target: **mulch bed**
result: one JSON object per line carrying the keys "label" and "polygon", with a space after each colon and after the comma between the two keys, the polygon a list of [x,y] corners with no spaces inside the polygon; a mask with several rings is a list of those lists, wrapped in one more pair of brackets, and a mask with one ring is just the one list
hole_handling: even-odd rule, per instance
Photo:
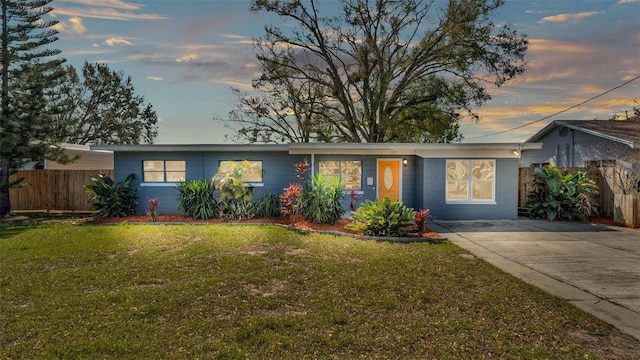
{"label": "mulch bed", "polygon": [[[320,224],[307,221],[298,221],[292,225],[287,218],[256,218],[238,221],[224,220],[219,218],[204,220],[188,217],[178,214],[158,214],[156,223],[193,223],[216,224],[234,224],[243,223],[276,224],[302,230],[329,231],[355,235],[362,235],[362,233],[344,227],[351,221],[347,219],[343,219],[334,225],[328,224]],[[88,218],[79,222],[86,224],[132,223],[153,223],[148,215],[134,215],[122,218]],[[439,239],[443,237],[427,228],[427,232],[422,234],[422,238],[433,239]],[[416,233],[411,233],[406,236],[409,238],[417,238],[420,236]]]}

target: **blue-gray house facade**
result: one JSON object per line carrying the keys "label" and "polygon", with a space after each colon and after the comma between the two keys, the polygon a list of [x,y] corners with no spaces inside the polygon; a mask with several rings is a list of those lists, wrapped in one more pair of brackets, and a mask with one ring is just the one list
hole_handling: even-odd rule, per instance
{"label": "blue-gray house facade", "polygon": [[541,144],[384,144],[362,143],[309,143],[305,144],[201,145],[128,145],[92,146],[92,149],[113,151],[115,181],[122,181],[130,174],[134,174],[134,185],[138,190],[137,213],[145,213],[146,199],[156,198],[160,200],[159,213],[178,213],[178,193],[175,182],[199,179],[210,180],[219,170],[231,163],[247,163],[255,170],[253,175],[245,180],[248,186],[253,186],[254,200],[269,191],[279,195],[290,183],[300,182],[295,175],[294,164],[307,160],[310,165],[310,175],[320,174],[340,178],[345,193],[344,206],[348,211],[351,191],[359,195],[360,202],[387,196],[401,200],[405,205],[417,209],[429,209],[435,219],[517,219],[518,181],[518,169],[521,150],[541,148]]}

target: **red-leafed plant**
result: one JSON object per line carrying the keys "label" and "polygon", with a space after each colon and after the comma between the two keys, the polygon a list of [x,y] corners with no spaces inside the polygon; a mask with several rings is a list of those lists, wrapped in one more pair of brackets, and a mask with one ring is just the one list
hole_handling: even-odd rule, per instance
{"label": "red-leafed plant", "polygon": [[415,213],[414,222],[416,228],[420,236],[426,232],[426,223],[432,219],[432,217],[430,214],[430,210],[428,209],[421,209]]}
{"label": "red-leafed plant", "polygon": [[360,199],[360,197],[355,190],[351,189],[349,194],[350,194],[351,199],[350,203],[350,207],[351,211],[356,211],[357,207],[357,203]]}
{"label": "red-leafed plant", "polygon": [[302,190],[302,185],[298,184],[290,184],[279,197],[280,205],[280,211],[283,217],[287,217],[292,225],[296,223],[299,213],[299,201]]}
{"label": "red-leafed plant", "polygon": [[147,213],[150,217],[152,222],[156,222],[157,220],[157,212],[160,202],[155,196],[154,198],[148,199]]}
{"label": "red-leafed plant", "polygon": [[303,181],[306,181],[306,175],[305,175],[310,169],[310,165],[306,157],[303,161],[298,163],[294,164],[295,169],[297,178]]}

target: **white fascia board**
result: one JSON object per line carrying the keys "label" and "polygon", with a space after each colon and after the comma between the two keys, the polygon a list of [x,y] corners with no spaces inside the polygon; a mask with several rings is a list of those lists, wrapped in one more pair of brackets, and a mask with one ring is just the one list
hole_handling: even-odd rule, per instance
{"label": "white fascia board", "polygon": [[543,145],[543,143],[539,142],[533,142],[531,143],[525,143],[520,145],[522,145],[521,149],[524,150],[538,150],[542,149]]}
{"label": "white fascia board", "polygon": [[91,146],[91,151],[138,152],[273,152],[287,152],[291,154],[331,154],[354,155],[388,155],[407,156],[416,155],[424,157],[440,157],[444,154],[468,157],[474,157],[478,154],[483,154],[482,157],[514,157],[513,152],[528,149],[541,149],[542,143],[527,143],[523,144],[513,143],[432,143],[428,144],[414,143],[297,143],[295,144],[255,144],[241,145],[237,144],[177,145],[115,145]]}
{"label": "white fascia board", "polygon": [[425,158],[481,158],[485,159],[502,158],[512,158],[516,159],[520,158],[520,152],[517,147],[510,149],[484,149],[472,150],[452,149],[430,150],[418,150],[415,155]]}
{"label": "white fascia board", "polygon": [[[524,144],[510,143],[432,143],[427,144],[403,143],[311,143],[307,144],[289,144],[289,150],[290,154],[338,154],[361,155],[416,155],[426,157],[442,157],[437,154],[445,152],[449,154],[472,154],[481,150],[485,155],[493,151],[502,157],[513,157],[513,151],[520,151],[525,148],[538,149],[543,145],[539,143]],[[511,156],[505,156],[506,152],[511,153]]]}
{"label": "white fascia board", "polygon": [[166,145],[111,145],[91,146],[91,150],[105,150],[117,152],[287,152],[289,146],[277,144],[252,144],[248,145],[240,144],[187,144],[183,145],[175,144],[168,144]]}
{"label": "white fascia board", "polygon": [[384,155],[388,154],[397,155],[414,155],[416,147],[421,144],[391,143],[298,143],[294,144],[289,144],[289,154],[337,154],[360,155]]}

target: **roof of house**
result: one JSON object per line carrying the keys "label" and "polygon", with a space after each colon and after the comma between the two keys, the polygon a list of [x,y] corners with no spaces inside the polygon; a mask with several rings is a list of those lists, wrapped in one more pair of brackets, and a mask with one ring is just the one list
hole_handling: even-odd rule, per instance
{"label": "roof of house", "polygon": [[542,144],[536,143],[521,144],[515,143],[421,143],[298,143],[294,144],[251,144],[247,145],[235,144],[208,144],[160,145],[123,145],[91,146],[91,150],[108,150],[116,152],[179,152],[188,151],[225,152],[288,152],[292,154],[319,154],[366,155],[416,155],[424,157],[441,157],[453,154],[459,154],[463,153],[469,156],[484,156],[498,152],[504,157],[518,157],[521,150],[541,148]]}
{"label": "roof of house", "polygon": [[621,143],[636,149],[640,147],[640,119],[631,119],[627,120],[556,120],[546,126],[526,141],[527,143],[539,141],[550,132],[557,128],[562,126],[570,129],[579,131],[605,139]]}

